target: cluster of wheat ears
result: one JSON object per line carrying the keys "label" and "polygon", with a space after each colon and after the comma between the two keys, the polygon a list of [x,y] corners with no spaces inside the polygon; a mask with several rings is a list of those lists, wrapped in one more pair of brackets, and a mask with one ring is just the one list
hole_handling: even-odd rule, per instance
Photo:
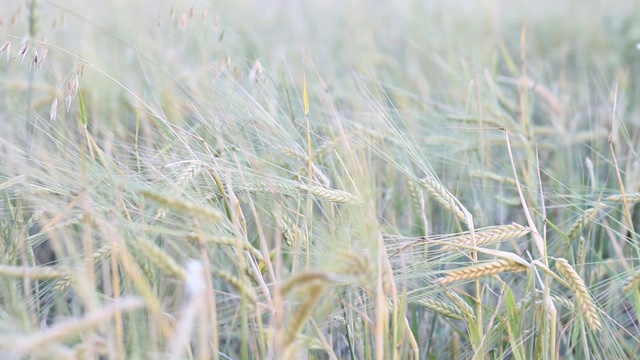
{"label": "cluster of wheat ears", "polygon": [[[501,60],[514,77],[478,76],[454,93],[478,91],[477,99],[464,96],[464,107],[477,100],[478,114],[460,113],[437,101],[424,101],[383,84],[354,81],[358,100],[337,92],[322,75],[322,65],[303,57],[300,74],[279,84],[258,59],[243,67],[223,53],[225,29],[206,7],[194,5],[180,14],[173,8],[157,18],[158,37],[183,39],[174,48],[186,53],[201,45],[221,60],[208,59],[190,75],[176,75],[123,39],[117,40],[145,66],[137,79],[120,78],[42,34],[41,1],[31,0],[0,24],[14,30],[23,18],[29,35],[0,41],[0,54],[8,60],[0,69],[27,70],[28,81],[0,83],[26,112],[12,121],[0,139],[0,358],[94,358],[249,359],[345,358],[388,359],[449,357],[454,358],[621,358],[637,356],[640,346],[636,320],[640,302],[640,272],[631,265],[639,257],[634,209],[640,203],[638,158],[633,145],[640,135],[612,126],[603,137],[599,123],[571,134],[560,125],[541,125],[537,117],[544,116],[569,124],[567,106],[555,91],[531,79],[524,49],[519,70],[504,43],[499,44]],[[594,150],[607,174],[608,190],[594,187],[599,173],[588,156],[584,166],[591,186],[582,197],[554,178],[571,162],[555,152]],[[443,136],[420,130],[424,119],[410,111],[401,114],[394,103],[416,108],[449,126]],[[104,104],[100,88],[85,77],[105,79],[119,96],[115,111]],[[484,134],[471,139],[453,131],[458,125]],[[62,58],[73,64],[64,77],[55,66]],[[171,86],[148,87],[154,77],[171,79]],[[55,34],[65,19],[56,15],[47,33]],[[425,152],[442,150],[434,167]],[[450,70],[446,62],[434,55],[432,62]],[[527,34],[523,26],[519,44],[525,49]],[[611,156],[592,149],[604,143]],[[381,60],[382,68],[395,68],[392,60]],[[617,86],[612,93],[614,115],[618,97]],[[165,47],[157,51],[170,59],[173,53]],[[197,37],[204,29],[215,36]]]}

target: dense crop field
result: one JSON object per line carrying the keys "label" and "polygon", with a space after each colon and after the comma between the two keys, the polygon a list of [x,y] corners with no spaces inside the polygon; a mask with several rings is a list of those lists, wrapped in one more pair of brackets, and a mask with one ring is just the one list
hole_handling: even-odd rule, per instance
{"label": "dense crop field", "polygon": [[381,1],[377,0],[245,1],[83,1],[5,0],[0,10],[0,359],[638,359],[640,331],[640,3],[629,1]]}

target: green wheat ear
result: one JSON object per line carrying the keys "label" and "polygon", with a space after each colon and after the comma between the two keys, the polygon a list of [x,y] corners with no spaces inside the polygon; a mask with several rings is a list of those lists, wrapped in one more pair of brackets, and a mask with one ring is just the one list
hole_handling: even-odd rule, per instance
{"label": "green wheat ear", "polygon": [[40,31],[40,11],[41,5],[39,0],[31,0],[29,6],[29,34],[30,38],[35,39]]}

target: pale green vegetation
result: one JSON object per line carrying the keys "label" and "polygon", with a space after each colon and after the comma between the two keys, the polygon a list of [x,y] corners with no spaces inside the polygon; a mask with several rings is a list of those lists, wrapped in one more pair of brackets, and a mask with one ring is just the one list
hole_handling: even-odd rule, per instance
{"label": "pale green vegetation", "polygon": [[640,3],[584,1],[455,1],[216,1],[209,4],[165,1],[4,1],[0,16],[0,359],[630,359],[640,353],[640,159],[638,153],[640,138]]}

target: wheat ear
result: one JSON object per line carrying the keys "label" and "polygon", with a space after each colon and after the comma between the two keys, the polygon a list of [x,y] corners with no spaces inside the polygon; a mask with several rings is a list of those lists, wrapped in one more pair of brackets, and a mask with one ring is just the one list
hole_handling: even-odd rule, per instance
{"label": "wheat ear", "polygon": [[629,193],[625,194],[624,198],[622,194],[611,195],[604,200],[615,202],[624,202],[625,197],[626,198],[626,202],[630,204],[636,203],[640,202],[640,192],[632,192],[634,193]]}
{"label": "wheat ear", "polygon": [[586,210],[580,218],[574,222],[574,223],[566,234],[569,240],[569,241],[573,241],[584,227],[590,222],[594,220],[603,204]]}
{"label": "wheat ear", "polygon": [[628,291],[640,284],[640,271],[637,271],[626,279],[623,285],[622,290],[624,291]]}
{"label": "wheat ear", "polygon": [[568,282],[575,295],[575,297],[582,311],[586,321],[592,331],[599,331],[601,328],[601,324],[598,318],[596,305],[593,301],[583,280],[567,260],[563,258],[556,258],[556,267],[558,271]]}
{"label": "wheat ear", "polygon": [[464,223],[468,222],[467,221],[465,215],[456,201],[454,196],[441,184],[430,176],[427,176],[419,182],[425,189],[433,199],[446,209],[452,212],[458,219]]}
{"label": "wheat ear", "polygon": [[439,282],[444,285],[455,281],[472,279],[506,272],[515,272],[527,270],[527,267],[515,261],[504,259],[487,263],[475,265],[465,268],[452,271],[445,277],[438,279]]}
{"label": "wheat ear", "polygon": [[[455,238],[451,240],[452,243],[473,246],[475,241],[475,246],[486,245],[492,243],[504,241],[509,239],[513,239],[521,237],[529,233],[530,229],[526,227],[515,223],[510,225],[504,225],[479,229],[473,234],[468,234]],[[455,248],[455,246],[444,245],[442,250],[450,250]]]}
{"label": "wheat ear", "polygon": [[463,320],[463,314],[461,310],[456,307],[441,301],[426,297],[424,297],[417,300],[417,303],[443,316],[459,320]]}
{"label": "wheat ear", "polygon": [[8,277],[17,279],[24,278],[31,280],[50,280],[64,278],[70,274],[69,270],[61,267],[41,266],[36,267],[20,266],[0,265],[0,276]]}
{"label": "wheat ear", "polygon": [[138,248],[144,255],[150,261],[159,269],[163,272],[184,281],[187,277],[187,271],[182,267],[168,254],[163,250],[155,245],[147,241],[141,240],[137,244]]}

